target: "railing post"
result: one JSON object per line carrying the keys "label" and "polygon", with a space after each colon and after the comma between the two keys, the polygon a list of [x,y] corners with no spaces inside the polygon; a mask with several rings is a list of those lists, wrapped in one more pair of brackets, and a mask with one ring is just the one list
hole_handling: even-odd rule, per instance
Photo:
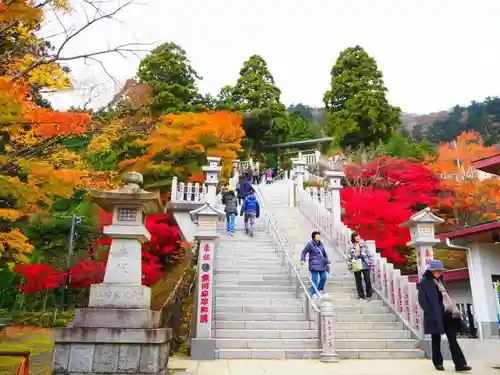
{"label": "railing post", "polygon": [[175,175],[172,180],[171,191],[171,196],[170,200],[173,202],[177,200],[178,188],[178,179]]}
{"label": "railing post", "polygon": [[320,357],[321,362],[335,363],[339,362],[339,357],[335,350],[334,333],[334,313],[333,298],[329,296],[324,296],[319,300],[320,315],[320,319],[319,323],[320,327],[321,352]]}

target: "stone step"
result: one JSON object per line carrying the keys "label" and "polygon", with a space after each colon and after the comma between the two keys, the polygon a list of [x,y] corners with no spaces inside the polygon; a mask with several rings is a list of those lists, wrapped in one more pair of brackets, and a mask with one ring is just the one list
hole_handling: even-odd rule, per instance
{"label": "stone step", "polygon": [[217,295],[215,300],[216,305],[233,306],[233,305],[242,306],[298,306],[302,307],[302,301],[294,297],[294,294],[289,298],[284,298],[280,297],[276,298],[233,298],[221,297]]}
{"label": "stone step", "polygon": [[241,299],[239,298],[258,299],[296,299],[295,292],[288,291],[284,291],[272,292],[274,291],[266,292],[253,292],[231,291],[222,291],[215,289],[215,297],[218,298]]}
{"label": "stone step", "polygon": [[216,330],[215,335],[217,339],[221,338],[234,339],[318,339],[318,330],[308,329],[310,330],[227,330],[221,329],[223,330]]}
{"label": "stone step", "polygon": [[[315,339],[319,338],[317,329],[268,329],[264,330],[240,329],[216,329],[216,338],[252,339],[292,339],[296,338]],[[371,340],[376,341],[375,339],[384,341],[391,340],[407,340],[413,342],[410,331],[400,330],[383,330],[379,331],[373,330],[360,331],[354,330],[333,330],[335,340],[342,340],[349,343],[345,345],[353,345],[353,349],[365,349],[364,345],[374,345]],[[359,340],[362,346],[354,346],[358,342],[352,343],[348,340]],[[365,344],[363,340],[367,340],[370,344]],[[405,341],[401,341],[406,345],[410,345]],[[343,348],[339,346],[339,349]]]}
{"label": "stone step", "polygon": [[[243,267],[239,268],[234,268],[218,267],[216,264],[216,269],[215,273],[218,275],[231,275],[238,278],[241,276],[248,275],[273,276],[284,276],[288,277],[288,273],[284,267],[273,269],[248,269]],[[235,267],[234,265],[230,267]]]}
{"label": "stone step", "polygon": [[305,313],[241,313],[237,313],[215,312],[215,320],[220,321],[249,321],[247,320],[256,321],[276,321],[274,320],[283,321],[305,321]]}
{"label": "stone step", "polygon": [[224,330],[311,330],[309,329],[317,330],[317,323],[310,321],[303,320],[301,321],[215,321],[214,328]]}
{"label": "stone step", "polygon": [[[320,358],[321,349],[231,349],[217,349],[215,352],[217,359],[241,359],[245,358],[262,359],[315,359]],[[417,359],[425,357],[425,352],[418,349],[403,349],[399,350],[383,349],[373,349],[355,350],[343,349],[336,351],[341,359]]]}
{"label": "stone step", "polygon": [[239,253],[235,252],[234,254],[227,255],[219,255],[217,252],[215,257],[216,263],[220,259],[230,259],[239,260],[245,262],[251,260],[265,262],[276,262],[281,260],[276,253],[268,252],[270,253],[260,254],[257,256],[253,253]]}
{"label": "stone step", "polygon": [[[317,324],[313,321],[301,320],[303,321],[215,321],[215,329],[225,329],[234,330],[238,329],[259,330],[265,330],[282,329],[289,330],[312,329],[317,329]],[[333,322],[333,329],[340,332],[351,332],[353,336],[356,332],[378,332],[391,331],[410,332],[404,330],[403,324],[398,322],[377,322],[373,323],[365,322]],[[348,337],[352,339],[356,337]]]}
{"label": "stone step", "polygon": [[390,314],[369,314],[351,313],[347,314],[343,313],[341,314],[337,314],[333,316],[334,321],[341,322],[396,322],[398,318],[394,315]]}
{"label": "stone step", "polygon": [[257,245],[257,246],[249,244],[243,243],[224,243],[222,246],[222,244],[216,249],[217,254],[238,254],[243,253],[264,254],[271,253],[276,254],[275,246],[271,243],[263,245]]}
{"label": "stone step", "polygon": [[233,283],[220,283],[215,285],[215,291],[233,291],[246,293],[251,291],[254,292],[294,292],[295,294],[296,288],[291,282],[285,285],[272,285],[268,284],[258,285],[236,285]]}
{"label": "stone step", "polygon": [[279,305],[275,306],[269,305],[224,305],[216,304],[215,309],[216,313],[265,313],[302,313],[304,308],[300,305]]}
{"label": "stone step", "polygon": [[[242,282],[264,283],[268,283],[272,285],[276,282],[283,282],[290,285],[291,280],[287,274],[279,275],[237,275],[239,276],[228,274],[215,274],[215,281],[220,283],[231,282],[244,283]],[[251,285],[250,283],[246,285]]]}
{"label": "stone step", "polygon": [[245,262],[239,262],[235,260],[231,262],[217,261],[216,259],[215,266],[216,272],[221,272],[232,273],[244,271],[249,271],[252,273],[261,271],[270,272],[279,272],[281,271],[286,272],[286,267],[278,261],[271,263],[261,262],[263,263],[255,263],[249,264]]}
{"label": "stone step", "polygon": [[270,348],[277,349],[275,348],[292,349],[315,349],[319,348],[319,339],[236,339],[230,338],[232,339],[216,339],[216,349],[229,348]]}

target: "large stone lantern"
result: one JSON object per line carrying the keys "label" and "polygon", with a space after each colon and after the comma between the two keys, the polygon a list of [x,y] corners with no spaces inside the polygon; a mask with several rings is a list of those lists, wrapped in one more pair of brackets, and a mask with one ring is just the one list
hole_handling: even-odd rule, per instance
{"label": "large stone lantern", "polygon": [[104,228],[103,232],[112,239],[103,283],[91,286],[89,308],[77,309],[74,320],[71,327],[53,329],[55,345],[53,368],[53,374],[77,375],[84,374],[150,374],[161,375],[165,373],[167,368],[171,330],[166,328],[160,328],[160,312],[150,310],[151,295],[150,288],[142,285],[142,273],[141,250],[143,243],[150,240],[150,234],[145,227],[146,214],[163,212],[158,192],[149,192],[141,189],[142,175],[136,172],[125,173],[125,187],[112,191],[92,191],[91,195],[94,201],[113,215],[112,224]]}
{"label": "large stone lantern", "polygon": [[410,235],[411,241],[408,242],[407,245],[416,249],[417,261],[417,269],[420,276],[425,272],[426,268],[433,258],[433,246],[441,241],[435,237],[435,226],[442,224],[444,220],[433,214],[428,207],[411,216],[408,221],[400,225],[400,227],[408,227],[410,231]]}

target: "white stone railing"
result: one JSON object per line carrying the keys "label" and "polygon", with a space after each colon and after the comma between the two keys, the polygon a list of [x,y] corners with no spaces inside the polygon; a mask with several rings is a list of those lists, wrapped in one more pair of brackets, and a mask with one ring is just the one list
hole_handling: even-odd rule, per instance
{"label": "white stone railing", "polygon": [[[393,264],[389,263],[386,258],[382,257],[376,251],[375,241],[364,241],[373,253],[374,265],[372,269],[372,284],[374,290],[391,310],[396,313],[400,320],[412,333],[417,338],[423,338],[423,331],[422,312],[418,302],[417,285],[409,281],[407,276],[402,276],[400,270],[396,270]],[[322,237],[329,243],[328,248],[339,253],[347,261],[347,254],[351,238],[352,231],[341,222],[340,227],[335,227],[332,213],[328,208],[328,202],[332,200],[331,193],[326,193],[320,189],[312,189],[298,190],[297,204],[302,212],[315,226],[322,233]]]}
{"label": "white stone railing", "polygon": [[202,203],[206,202],[207,192],[207,188],[205,184],[195,183],[188,183],[180,182],[179,184],[177,177],[174,177],[172,181],[171,198],[171,202],[187,202]]}

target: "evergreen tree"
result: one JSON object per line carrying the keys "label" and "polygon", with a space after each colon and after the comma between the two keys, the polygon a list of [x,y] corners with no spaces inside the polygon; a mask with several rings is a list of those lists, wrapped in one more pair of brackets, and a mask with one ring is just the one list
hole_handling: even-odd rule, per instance
{"label": "evergreen tree", "polygon": [[335,143],[342,147],[357,147],[361,145],[370,145],[380,141],[385,142],[391,137],[392,132],[400,126],[400,108],[392,106],[388,103],[386,96],[387,90],[384,85],[382,75],[377,66],[375,59],[369,56],[361,46],[347,48],[341,52],[331,71],[331,89],[324,94],[324,102],[328,110],[325,120],[326,133],[335,138]]}
{"label": "evergreen tree", "polygon": [[137,76],[139,83],[147,83],[152,87],[151,108],[155,114],[179,113],[183,112],[204,110],[203,99],[199,93],[196,83],[201,78],[192,67],[190,62],[186,56],[186,52],[179,46],[174,43],[164,43],[156,48],[140,62]]}

